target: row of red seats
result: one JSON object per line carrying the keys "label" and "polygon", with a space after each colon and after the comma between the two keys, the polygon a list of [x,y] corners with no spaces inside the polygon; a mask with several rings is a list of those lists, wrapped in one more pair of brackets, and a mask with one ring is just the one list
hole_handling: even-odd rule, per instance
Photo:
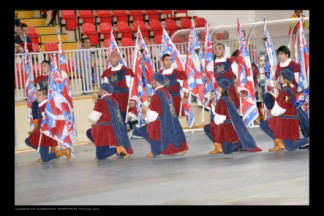
{"label": "row of red seats", "polygon": [[[161,10],[161,12],[154,10],[146,10],[144,15],[143,11],[137,10],[129,10],[129,14],[124,10],[113,10],[113,14],[108,10],[96,10],[97,16],[94,15],[91,10],[79,10],[79,14],[81,19],[83,19],[82,29],[82,30],[86,29],[86,34],[94,35],[96,30],[96,17],[100,18],[99,30],[104,36],[103,40],[109,37],[112,26],[113,20],[113,16],[115,16],[117,21],[117,31],[126,34],[121,37],[133,37],[133,33],[137,31],[137,26],[140,25],[141,30],[144,32],[149,32],[144,22],[145,14],[148,16],[149,20],[150,29],[154,32],[155,30],[159,31],[162,27],[161,28],[160,18],[162,14],[172,14],[172,10]],[[66,25],[66,30],[72,30],[76,31],[78,29],[80,33],[78,18],[79,19],[74,10],[61,10],[62,16],[60,20],[61,29],[63,25]],[[170,18],[166,20],[166,29],[171,31],[170,34],[180,28],[190,28],[191,22],[189,18],[180,18],[180,22],[181,26],[178,26],[174,20]],[[196,26],[199,27],[203,27],[205,24],[205,18],[195,18]],[[134,31],[129,26],[129,16],[133,17]],[[183,13],[187,16],[187,10],[176,10],[175,13]],[[92,39],[92,45],[95,46],[99,43]],[[85,23],[90,23],[85,26],[83,27]],[[65,19],[65,24],[61,21]],[[91,36],[96,38],[97,36]]]}
{"label": "row of red seats", "polygon": [[[148,37],[148,38],[162,35],[162,25],[160,21],[154,19],[149,21],[149,29],[146,25],[143,20],[135,20],[133,23],[133,28],[129,26],[127,22],[123,21],[119,21],[116,26],[117,26],[115,34],[117,39],[122,38],[134,38],[137,31],[138,25],[142,33],[143,37]],[[91,46],[97,46],[99,42],[100,35],[98,33],[100,32],[103,36],[103,40],[110,38],[111,30],[114,27],[109,23],[105,23],[103,22],[99,24],[99,32],[96,30],[95,24],[91,23],[83,23],[82,26],[83,35],[89,37],[91,41]],[[165,27],[169,34],[169,35],[173,35],[173,33],[180,29],[189,29],[191,26],[191,20],[188,18],[180,18],[181,27],[177,25],[173,19],[165,19]],[[205,27],[205,18],[196,17],[196,27]]]}
{"label": "row of red seats", "polygon": [[[79,19],[83,19],[83,23],[91,23],[96,24],[96,18],[100,18],[100,22],[113,23],[113,17],[116,17],[116,22],[124,21],[129,23],[131,22],[130,18],[132,18],[132,21],[138,20],[145,21],[145,15],[147,15],[147,20],[163,20],[164,14],[167,17],[173,17],[176,19],[184,16],[178,16],[183,14],[186,17],[188,17],[188,10],[175,10],[173,15],[172,10],[160,10],[162,11],[154,10],[144,10],[144,12],[141,10],[131,10],[127,11],[125,10],[112,10],[112,12],[108,10],[96,10],[96,15],[90,10],[79,10]],[[63,20],[66,19],[70,19],[74,18],[76,22],[77,16],[75,10],[61,10],[62,15],[61,16]]]}

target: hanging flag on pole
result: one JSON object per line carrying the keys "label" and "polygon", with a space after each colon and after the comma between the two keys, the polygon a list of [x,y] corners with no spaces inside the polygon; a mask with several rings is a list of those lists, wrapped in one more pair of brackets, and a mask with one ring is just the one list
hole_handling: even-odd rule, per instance
{"label": "hanging flag on pole", "polygon": [[26,35],[24,35],[25,41],[24,45],[25,47],[25,52],[24,67],[24,71],[26,79],[25,84],[25,88],[27,100],[27,118],[30,125],[30,130],[33,130],[34,128],[33,118],[32,111],[32,105],[35,100],[36,100],[35,91],[35,87],[33,73],[31,72],[31,68],[30,55],[27,46],[27,40]]}
{"label": "hanging flag on pole", "polygon": [[266,92],[270,92],[270,93],[274,91],[274,79],[276,71],[277,63],[277,59],[275,53],[274,45],[273,44],[269,33],[267,29],[266,20],[266,18],[264,18],[264,31],[265,43],[268,59],[268,63],[267,68],[270,73],[266,77],[266,81],[265,85]]}
{"label": "hanging flag on pole", "polygon": [[[185,71],[187,75],[188,79],[189,90],[193,93],[192,94],[196,96],[197,100],[197,104],[201,106],[204,106],[204,89],[205,79],[204,66],[202,60],[204,57],[202,52],[201,51],[200,44],[194,24],[193,19],[191,19],[191,27],[189,35],[188,46],[187,56],[186,60]],[[202,109],[202,124],[204,121],[204,109]]]}
{"label": "hanging flag on pole", "polygon": [[136,41],[137,51],[138,53],[139,51],[142,57],[141,59],[142,69],[142,79],[144,86],[144,88],[146,88],[149,95],[152,96],[154,92],[151,84],[152,82],[152,76],[156,73],[154,69],[153,62],[151,58],[150,52],[145,42],[140,30],[139,25],[138,28]]}
{"label": "hanging flag on pole", "polygon": [[244,37],[244,34],[240,25],[239,19],[237,19],[237,26],[239,46],[239,55],[238,60],[239,72],[238,85],[242,93],[244,92],[245,96],[241,100],[241,105],[243,120],[247,126],[251,125],[259,116],[258,111],[256,104],[256,101],[254,87],[252,69],[249,52],[247,46],[246,41]]}
{"label": "hanging flag on pole", "polygon": [[138,26],[136,42],[135,44],[134,61],[133,65],[134,77],[131,86],[131,91],[130,98],[135,98],[137,109],[139,120],[141,126],[143,121],[142,116],[142,106],[147,106],[147,95],[148,93],[151,97],[154,93],[151,83],[152,83],[152,77],[155,72],[153,67],[153,63],[150,56],[150,52],[146,44],[142,35],[139,27]]}
{"label": "hanging flag on pole", "polygon": [[298,83],[298,92],[301,91],[303,91],[308,88],[308,80],[307,75],[309,72],[309,55],[308,48],[306,44],[306,42],[304,30],[302,20],[301,18],[299,21],[300,22],[299,35],[299,59],[300,71]]}
{"label": "hanging flag on pole", "polygon": [[120,55],[120,64],[127,66],[125,61],[120,51],[115,39],[113,35],[113,28],[111,31],[110,37],[108,50],[107,57],[107,68],[113,67],[112,66],[110,61],[110,57],[111,53],[115,51],[119,53]]}
{"label": "hanging flag on pole", "polygon": [[189,90],[193,93],[192,94],[196,96],[199,100],[197,100],[198,104],[202,105],[204,91],[203,72],[202,73],[203,69],[200,59],[200,45],[194,24],[192,18],[191,21],[191,26],[188,43],[188,48],[186,60],[185,71],[187,75],[188,79]]}
{"label": "hanging flag on pole", "polygon": [[209,21],[205,20],[205,30],[206,28],[205,41],[204,46],[205,46],[204,50],[205,68],[205,74],[206,80],[204,90],[204,92],[205,106],[208,107],[210,106],[210,95],[209,97],[210,92],[215,92],[214,85],[215,81],[214,72],[214,61],[213,44],[209,30],[208,22]]}

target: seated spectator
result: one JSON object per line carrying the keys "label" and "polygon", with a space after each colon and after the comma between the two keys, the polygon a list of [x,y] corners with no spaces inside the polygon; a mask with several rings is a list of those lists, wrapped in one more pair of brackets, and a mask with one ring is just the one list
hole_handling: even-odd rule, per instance
{"label": "seated spectator", "polygon": [[26,36],[28,50],[29,52],[33,52],[32,43],[31,38],[27,36],[28,34],[28,28],[27,24],[21,24],[20,29],[20,34],[16,36],[15,37],[15,47],[16,53],[23,53],[25,52],[24,48],[25,38],[25,34]]}

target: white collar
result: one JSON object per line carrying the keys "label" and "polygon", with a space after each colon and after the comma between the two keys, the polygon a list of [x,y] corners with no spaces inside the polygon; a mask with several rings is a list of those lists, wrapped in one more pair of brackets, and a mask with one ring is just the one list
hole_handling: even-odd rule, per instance
{"label": "white collar", "polygon": [[154,91],[158,90],[159,89],[164,87],[163,84],[162,86],[156,87]]}
{"label": "white collar", "polygon": [[119,71],[121,69],[122,65],[122,64],[119,63],[116,67],[112,67],[112,69],[110,70],[115,71]]}
{"label": "white collar", "polygon": [[104,96],[113,95],[111,93],[107,93],[109,94],[105,94],[100,98],[106,97]]}
{"label": "white collar", "polygon": [[223,58],[217,58],[216,56],[215,63],[222,62],[226,62],[226,58],[227,59],[225,55]]}
{"label": "white collar", "polygon": [[40,107],[44,105],[44,104],[48,102],[48,99],[46,99],[44,100],[37,105]]}
{"label": "white collar", "polygon": [[291,60],[289,57],[286,61],[287,62],[282,63],[281,61],[280,63],[281,68],[282,67],[286,67],[290,64]]}
{"label": "white collar", "polygon": [[[290,85],[290,87],[292,87],[293,89],[294,85],[292,83],[288,85]],[[281,86],[285,87],[288,86],[285,84]]]}
{"label": "white collar", "polygon": [[174,69],[172,66],[168,69],[164,69],[162,72],[162,74],[166,74],[167,75],[172,73]]}

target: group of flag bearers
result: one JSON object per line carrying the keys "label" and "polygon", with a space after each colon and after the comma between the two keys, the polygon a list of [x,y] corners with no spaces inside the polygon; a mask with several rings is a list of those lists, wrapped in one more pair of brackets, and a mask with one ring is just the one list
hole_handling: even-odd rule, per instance
{"label": "group of flag bearers", "polygon": [[[140,64],[136,64],[135,59],[133,70],[122,64],[120,53],[115,49],[111,49],[110,60],[111,67],[104,71],[101,77],[103,81],[99,89],[100,98],[96,103],[93,110],[88,118],[91,123],[91,128],[87,130],[86,135],[96,145],[96,158],[100,160],[115,154],[125,158],[129,157],[134,151],[130,143],[127,133],[126,121],[129,114],[139,114],[139,127],[133,127],[150,145],[151,151],[145,156],[150,157],[162,154],[166,155],[179,153],[184,154],[189,148],[182,128],[177,116],[184,115],[188,97],[188,84],[191,74],[172,66],[172,62],[176,61],[173,53],[165,53],[162,58],[164,68],[158,72],[142,74],[143,69],[149,71],[148,66],[151,62],[149,53],[144,45],[141,49]],[[243,149],[249,152],[256,152],[263,151],[256,144],[239,113],[241,105],[237,90],[234,84],[235,79],[242,82],[241,74],[237,71],[244,67],[244,57],[232,58],[225,58],[225,44],[217,43],[216,48],[216,58],[207,68],[211,65],[212,77],[209,76],[209,80],[212,84],[212,89],[209,93],[209,105],[213,117],[210,124],[205,125],[204,130],[206,134],[214,144],[215,148],[210,154],[224,153],[228,154]],[[294,100],[296,93],[296,84],[293,85],[295,77],[289,63],[283,70],[277,70],[281,87],[275,86],[277,94],[265,95],[265,102],[273,117],[261,123],[260,128],[274,140],[275,146],[268,151],[293,150],[309,142],[308,129],[306,128],[305,138],[299,139],[299,121],[300,117],[294,104]],[[26,140],[26,144],[36,149],[39,147],[41,160],[45,162],[64,155],[69,159],[71,158],[71,148],[56,150],[57,141],[52,138],[42,134],[35,121],[34,129]],[[39,87],[36,94],[38,105],[38,125],[46,118],[45,106],[48,102],[46,87]],[[138,109],[134,112],[129,112],[129,103],[131,96],[135,99]],[[308,119],[304,118],[303,125],[307,124]],[[137,38],[141,39],[140,30]],[[252,92],[247,87],[248,95]],[[136,73],[140,67],[141,73]],[[249,70],[245,68],[248,77]],[[241,53],[246,51],[242,47]],[[151,96],[148,102],[147,95]],[[280,52],[286,53],[286,49]]]}

